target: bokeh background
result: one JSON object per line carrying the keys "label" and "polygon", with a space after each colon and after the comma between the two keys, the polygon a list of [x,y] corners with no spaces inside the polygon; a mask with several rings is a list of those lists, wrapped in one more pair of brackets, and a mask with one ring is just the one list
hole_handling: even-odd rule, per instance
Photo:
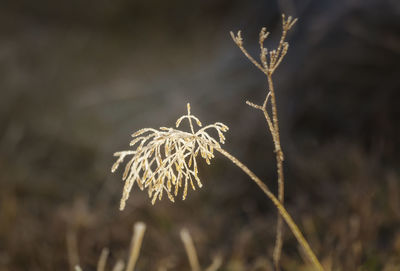
{"label": "bokeh background", "polygon": [[[276,174],[272,141],[262,115],[245,104],[245,99],[260,103],[265,95],[266,79],[240,52],[229,36],[229,30],[242,30],[246,46],[253,55],[258,56],[258,31],[265,25],[272,34],[266,44],[273,49],[280,35],[281,12],[300,18],[289,36],[290,48],[284,62],[275,74],[282,142],[285,158],[287,207],[328,270],[400,270],[400,3],[396,0],[354,0],[188,1],[100,0],[96,1],[4,0],[0,5],[0,270],[71,270],[67,244],[74,246],[83,270],[95,270],[102,247],[110,248],[109,268],[119,259],[127,259],[133,222],[145,221],[147,228],[137,270],[189,270],[189,265],[178,233],[183,226],[191,232],[203,267],[209,265],[216,254],[223,257],[223,270],[271,270],[271,255],[274,243],[276,212],[271,203],[247,177],[222,157],[214,158],[211,168],[201,164],[200,172],[204,188],[173,204],[166,199],[152,206],[144,193],[135,188],[124,212],[117,210],[123,184],[119,174],[110,174],[113,152],[127,148],[131,132],[144,127],[172,126],[177,118],[185,112],[186,102],[191,102],[193,111],[204,123],[220,121],[229,125],[226,148],[248,165],[276,192]],[[284,270],[310,270],[290,231],[286,229],[282,266]]]}

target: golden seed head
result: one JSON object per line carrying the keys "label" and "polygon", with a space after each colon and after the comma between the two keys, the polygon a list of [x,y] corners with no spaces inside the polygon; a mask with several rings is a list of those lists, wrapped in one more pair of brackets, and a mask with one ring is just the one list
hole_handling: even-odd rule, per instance
{"label": "golden seed head", "polygon": [[[118,158],[112,167],[112,173],[116,170],[126,157],[130,157],[130,159],[126,164],[122,179],[125,181],[120,205],[120,209],[123,210],[133,185],[136,183],[142,191],[146,187],[153,205],[157,199],[161,200],[163,193],[166,192],[169,199],[173,202],[178,193],[180,188],[183,187],[183,191],[182,198],[185,199],[187,195],[187,189],[189,184],[195,191],[195,182],[198,187],[202,187],[198,174],[196,158],[199,152],[208,165],[214,156],[213,150],[225,142],[225,137],[223,133],[229,130],[227,126],[219,122],[203,127],[199,119],[190,113],[190,105],[188,102],[187,107],[188,113],[177,120],[176,127],[178,128],[183,120],[188,120],[191,130],[188,132],[172,128],[162,127],[159,130],[150,128],[140,129],[132,135],[133,139],[129,144],[135,149],[117,152],[113,155]],[[215,129],[219,138],[219,142],[207,132],[211,129]],[[192,120],[197,124],[198,130],[194,132]]]}

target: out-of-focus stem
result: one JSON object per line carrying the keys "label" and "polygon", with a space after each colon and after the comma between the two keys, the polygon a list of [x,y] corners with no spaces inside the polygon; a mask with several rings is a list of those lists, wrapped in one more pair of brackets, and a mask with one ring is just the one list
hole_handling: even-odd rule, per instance
{"label": "out-of-focus stem", "polygon": [[112,270],[113,271],[122,271],[124,268],[124,262],[122,260],[118,260],[114,266]]}
{"label": "out-of-focus stem", "polygon": [[99,258],[99,260],[97,266],[97,271],[105,271],[105,269],[109,252],[108,248],[103,248],[103,249]]}
{"label": "out-of-focus stem", "polygon": [[193,241],[189,232],[187,229],[182,229],[180,235],[186,251],[192,271],[200,271],[201,269],[198,259],[195,247],[194,246]]}
{"label": "out-of-focus stem", "polygon": [[131,242],[131,246],[130,255],[127,266],[126,271],[133,271],[135,267],[138,258],[142,243],[143,238],[146,228],[146,227],[145,223],[141,222],[137,222],[134,226],[134,231]]}

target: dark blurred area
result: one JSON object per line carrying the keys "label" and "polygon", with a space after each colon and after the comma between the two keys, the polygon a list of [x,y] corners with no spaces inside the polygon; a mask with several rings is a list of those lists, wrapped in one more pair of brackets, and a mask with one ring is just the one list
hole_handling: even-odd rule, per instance
{"label": "dark blurred area", "polygon": [[[110,248],[109,271],[117,259],[127,259],[132,226],[135,221],[145,221],[147,228],[137,270],[189,270],[189,265],[178,233],[183,226],[191,231],[203,267],[209,265],[214,255],[221,254],[224,260],[222,270],[272,270],[271,258],[275,237],[276,210],[262,192],[240,171],[218,155],[211,167],[202,164],[199,172],[205,186],[198,191],[189,191],[188,199],[171,204],[166,198],[152,207],[146,194],[134,187],[125,212],[119,212],[118,205],[123,185],[119,174],[110,174],[114,151],[127,149],[131,133],[143,127],[173,126],[176,119],[186,111],[186,101],[191,103],[193,113],[205,123],[221,121],[230,127],[225,148],[245,163],[276,192],[276,172],[272,141],[262,114],[246,105],[245,100],[261,103],[267,86],[266,78],[242,54],[230,38],[229,31],[242,29],[246,48],[254,55],[258,55],[258,32],[263,25],[272,33],[266,44],[271,48],[275,47],[281,32],[281,12],[297,17],[299,21],[289,35],[290,49],[284,61],[275,74],[282,143],[285,154],[286,206],[328,270],[400,270],[400,2],[396,0],[362,0],[198,1],[93,1],[5,1],[0,4],[0,270],[70,270],[71,255],[66,251],[73,235],[82,270],[95,270],[102,247]],[[286,228],[282,262],[282,270],[310,270],[292,234]]]}

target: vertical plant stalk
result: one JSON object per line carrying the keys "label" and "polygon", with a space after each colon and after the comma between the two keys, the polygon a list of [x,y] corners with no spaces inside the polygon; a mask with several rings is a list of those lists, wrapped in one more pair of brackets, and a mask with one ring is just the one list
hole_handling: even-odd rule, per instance
{"label": "vertical plant stalk", "polygon": [[105,269],[109,253],[109,249],[104,247],[99,258],[97,266],[97,271],[105,271]]}
{"label": "vertical plant stalk", "polygon": [[[268,49],[264,47],[264,43],[269,35],[265,28],[262,28],[259,35],[260,57],[260,62],[256,61],[246,50],[243,45],[243,41],[240,30],[236,36],[231,32],[232,39],[237,45],[246,57],[259,69],[267,76],[268,84],[268,90],[264,102],[262,106],[246,101],[249,106],[262,111],[267,122],[273,140],[276,158],[277,170],[278,196],[279,201],[283,206],[284,200],[284,180],[283,163],[284,157],[280,142],[279,127],[278,121],[276,97],[272,77],[272,75],[283,59],[287,52],[289,44],[285,40],[288,32],[295,23],[296,23],[297,19],[293,19],[290,16],[286,19],[284,14],[282,14],[282,34],[277,49],[268,52]],[[273,256],[274,265],[276,271],[280,270],[279,262],[280,262],[283,240],[283,223],[281,215],[278,213],[276,238]],[[272,120],[268,112],[268,103],[270,97]]]}
{"label": "vertical plant stalk", "polygon": [[200,271],[201,269],[196,251],[193,241],[189,232],[187,229],[182,229],[180,233],[181,239],[184,245],[192,271]]}
{"label": "vertical plant stalk", "polygon": [[[270,133],[274,133],[273,138],[275,149],[277,167],[278,183],[278,198],[283,205],[284,201],[284,179],[283,164],[284,156],[280,144],[279,126],[278,122],[276,101],[272,78],[272,75],[268,75],[268,80],[269,90],[271,94],[271,102],[273,119],[274,129]],[[277,271],[279,270],[279,263],[281,255],[283,240],[283,223],[282,218],[278,212],[276,238],[274,250],[273,255],[274,264]],[[264,115],[266,115],[267,110],[265,109]]]}
{"label": "vertical plant stalk", "polygon": [[281,202],[270,190],[264,182],[259,178],[246,166],[236,158],[225,150],[221,148],[217,148],[215,149],[227,158],[237,166],[251,178],[274,204],[283,219],[287,224],[293,233],[295,237],[303,249],[308,258],[315,268],[315,270],[322,271],[324,270],[311,248],[298,227],[284,207]]}
{"label": "vertical plant stalk", "polygon": [[142,243],[143,238],[146,228],[146,224],[142,222],[136,222],[134,226],[134,233],[131,242],[130,256],[128,261],[128,265],[127,266],[126,271],[134,271],[135,266],[138,258]]}

